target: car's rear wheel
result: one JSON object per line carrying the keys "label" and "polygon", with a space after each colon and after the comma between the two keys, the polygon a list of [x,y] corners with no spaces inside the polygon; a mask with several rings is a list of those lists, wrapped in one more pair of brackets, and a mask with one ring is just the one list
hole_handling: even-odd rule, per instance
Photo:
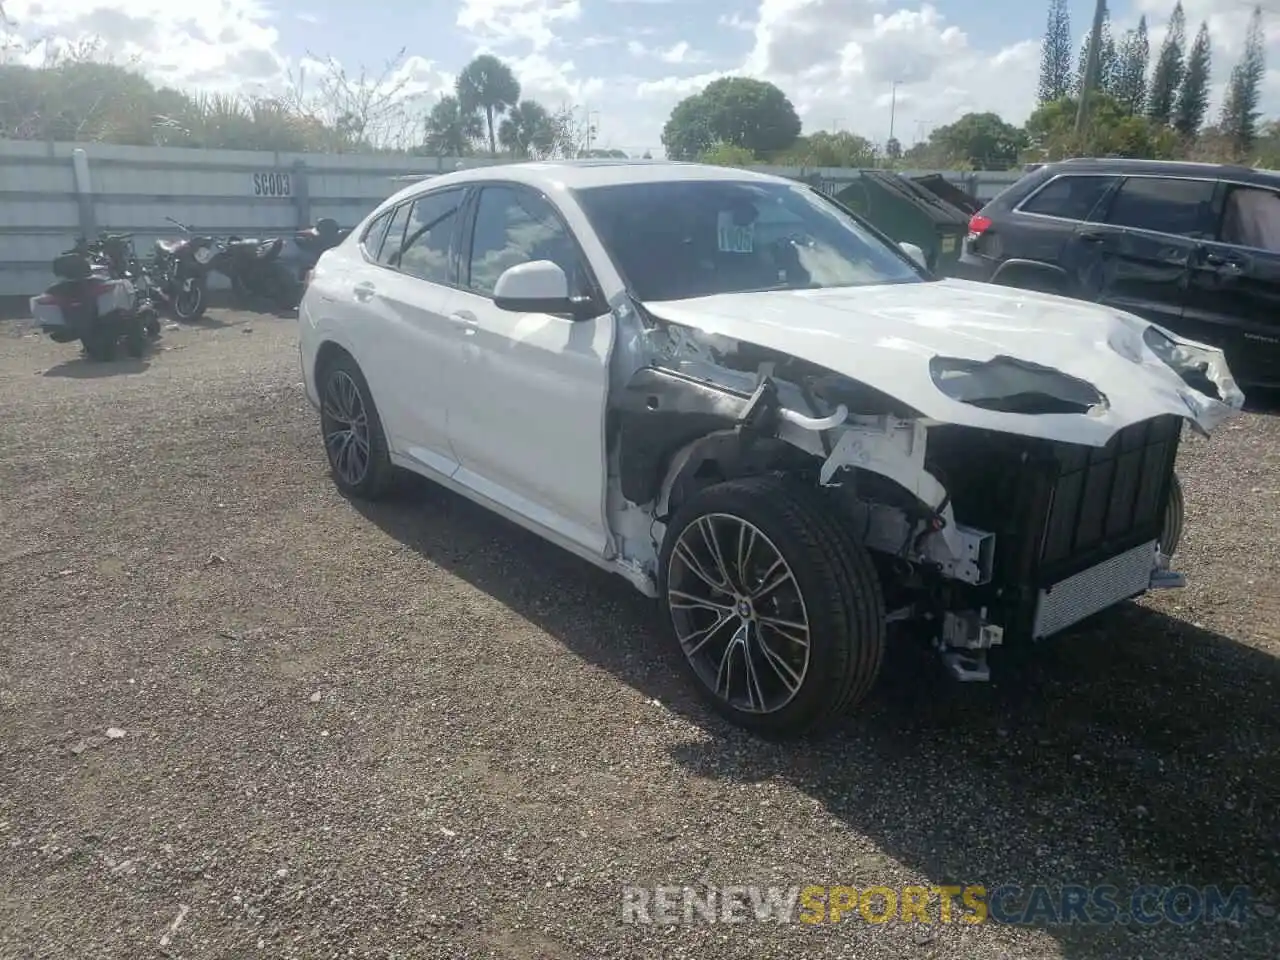
{"label": "car's rear wheel", "polygon": [[835,720],[868,692],[879,671],[884,645],[884,604],[876,572],[863,546],[836,534],[814,495],[780,477],[764,476],[720,483],[700,491],[679,508],[668,527],[662,550],[660,591],[679,649],[699,691],[715,709],[738,725],[767,736],[788,737],[829,732]]}
{"label": "car's rear wheel", "polygon": [[1176,473],[1173,477],[1168,501],[1165,512],[1160,542],[1160,549],[1165,556],[1172,557],[1180,544],[1185,521],[1185,505],[1181,483]]}
{"label": "car's rear wheel", "polygon": [[383,428],[366,381],[355,360],[345,354],[338,354],[325,363],[319,373],[318,381],[321,404],[321,429],[333,482],[343,494],[371,501],[381,498],[390,490],[395,474]]}

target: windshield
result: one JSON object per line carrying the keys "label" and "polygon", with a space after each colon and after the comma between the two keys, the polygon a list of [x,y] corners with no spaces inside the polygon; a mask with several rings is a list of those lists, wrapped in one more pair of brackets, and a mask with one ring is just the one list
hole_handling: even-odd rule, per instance
{"label": "windshield", "polygon": [[723,294],[771,290],[815,289],[920,282],[925,276],[895,250],[813,190],[802,185],[725,181],[690,180],[624,184],[575,190],[580,205],[635,296],[642,301],[667,301]]}

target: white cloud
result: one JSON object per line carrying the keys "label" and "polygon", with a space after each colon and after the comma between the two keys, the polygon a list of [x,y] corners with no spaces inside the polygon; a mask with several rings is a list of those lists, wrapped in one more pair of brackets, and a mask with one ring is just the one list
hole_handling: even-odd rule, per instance
{"label": "white cloud", "polygon": [[280,35],[270,21],[270,11],[252,0],[212,0],[195,8],[154,0],[131,0],[126,4],[106,7],[101,0],[58,0],[54,3],[31,0],[9,0],[4,4],[8,17],[17,24],[19,35],[33,46],[26,60],[39,62],[48,53],[93,40],[100,41],[99,50],[115,63],[136,65],[159,83],[225,92],[262,92],[277,85],[285,73],[286,61],[276,50]]}
{"label": "white cloud", "polygon": [[501,46],[527,41],[535,51],[544,50],[556,40],[557,30],[580,18],[582,11],[580,0],[462,0],[455,24],[462,29]]}

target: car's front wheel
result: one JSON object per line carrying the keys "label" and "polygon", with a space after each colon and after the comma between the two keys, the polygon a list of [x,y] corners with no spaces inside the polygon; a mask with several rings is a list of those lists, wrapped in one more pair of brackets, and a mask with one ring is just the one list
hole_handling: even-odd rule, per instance
{"label": "car's front wheel", "polygon": [[698,689],[714,708],[737,724],[764,735],[786,737],[828,732],[837,718],[867,693],[879,672],[884,646],[884,603],[877,574],[863,546],[838,533],[812,493],[780,477],[762,476],[720,483],[698,492],[677,510],[668,527],[662,548],[660,593],[682,655]]}
{"label": "car's front wheel", "polygon": [[321,408],[321,428],[332,480],[343,494],[367,500],[377,500],[386,494],[392,485],[396,470],[390,460],[386,437],[366,380],[353,358],[345,354],[339,354],[326,361],[320,369],[318,379]]}

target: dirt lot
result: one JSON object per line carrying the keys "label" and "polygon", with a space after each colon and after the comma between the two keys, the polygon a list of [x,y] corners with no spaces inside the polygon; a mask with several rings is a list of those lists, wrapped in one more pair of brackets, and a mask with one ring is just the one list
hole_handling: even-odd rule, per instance
{"label": "dirt lot", "polygon": [[[0,949],[3,958],[274,957],[1147,958],[1280,956],[1275,906],[1280,899],[1280,417],[1248,414],[1209,442],[1186,441],[1183,468],[1192,516],[1180,560],[1193,586],[1122,610],[1024,656],[1003,656],[993,685],[954,685],[924,653],[895,649],[875,698],[829,743],[781,748],[757,742],[710,718],[692,698],[657,636],[652,608],[629,588],[457,498],[426,486],[383,508],[354,507],[327,483],[315,420],[301,391],[292,321],[219,312],[203,329],[170,330],[151,359],[97,367],[12,325],[0,329]],[[1246,923],[1134,926],[880,924],[631,926],[620,924],[621,884],[1115,884],[1122,905],[1140,884],[1250,885],[1261,902]]]}

